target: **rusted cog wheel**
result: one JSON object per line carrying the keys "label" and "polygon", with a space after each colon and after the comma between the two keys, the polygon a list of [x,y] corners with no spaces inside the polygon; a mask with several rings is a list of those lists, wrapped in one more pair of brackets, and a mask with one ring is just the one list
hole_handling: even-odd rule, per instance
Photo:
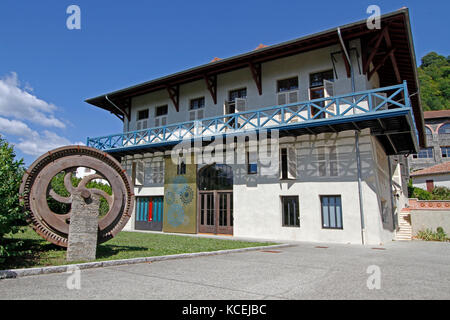
{"label": "rusted cog wheel", "polygon": [[[98,243],[104,242],[115,236],[126,224],[132,212],[134,203],[133,186],[128,176],[122,168],[119,162],[109,155],[96,149],[83,146],[65,146],[51,151],[37,159],[29,168],[24,175],[20,189],[24,207],[29,213],[29,220],[34,230],[44,238],[57,245],[67,247],[71,212],[64,214],[54,213],[49,206],[46,198],[50,197],[61,203],[72,204],[72,195],[76,193],[81,195],[87,201],[92,197],[103,197],[108,203],[109,211],[98,220]],[[71,196],[65,197],[58,194],[51,188],[51,179],[62,172],[64,173],[64,186]],[[75,188],[72,184],[72,176],[78,167],[83,167],[93,169],[95,173],[84,177]],[[107,182],[111,187],[112,191],[111,195],[102,190],[94,188],[88,188],[86,184],[95,179]]]}

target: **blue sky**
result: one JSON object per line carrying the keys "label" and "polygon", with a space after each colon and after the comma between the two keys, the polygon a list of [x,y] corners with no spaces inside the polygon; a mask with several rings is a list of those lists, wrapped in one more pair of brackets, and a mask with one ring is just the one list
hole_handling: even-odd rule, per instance
{"label": "blue sky", "polygon": [[[258,0],[254,1],[145,1],[141,0],[115,1],[91,0],[49,1],[2,0],[0,4],[0,134],[15,145],[16,153],[29,164],[47,149],[71,143],[85,143],[86,138],[116,133],[122,130],[121,121],[107,112],[84,103],[85,99],[209,62],[214,57],[224,58],[252,50],[261,43],[270,45],[366,18],[366,8],[372,4],[379,5],[383,14],[407,6],[410,10],[412,28],[417,60],[432,50],[447,56],[450,52],[449,30],[447,17],[450,7],[450,1],[281,1]],[[66,26],[67,8],[72,3],[81,8],[81,30],[68,30]]]}

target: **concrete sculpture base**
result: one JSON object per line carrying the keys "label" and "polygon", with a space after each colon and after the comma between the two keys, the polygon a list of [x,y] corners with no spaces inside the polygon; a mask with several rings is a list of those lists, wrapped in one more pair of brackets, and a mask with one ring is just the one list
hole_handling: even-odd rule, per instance
{"label": "concrete sculpture base", "polygon": [[69,230],[67,254],[67,261],[91,261],[96,259],[96,250],[98,234],[98,217],[99,213],[100,197],[89,193],[72,193],[72,204]]}

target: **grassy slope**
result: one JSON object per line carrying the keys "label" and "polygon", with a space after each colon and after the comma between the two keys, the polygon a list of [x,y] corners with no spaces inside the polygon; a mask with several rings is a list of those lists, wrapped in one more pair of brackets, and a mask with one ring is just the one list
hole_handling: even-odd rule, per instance
{"label": "grassy slope", "polygon": [[[194,237],[163,234],[130,232],[123,231],[111,240],[98,246],[97,251],[97,261],[168,255],[184,253],[211,251],[268,245],[274,243],[250,242]],[[67,264],[65,260],[66,254],[66,250],[54,245],[43,239],[30,228],[26,227],[23,232],[9,237],[12,240],[20,240],[24,242],[24,249],[30,252],[20,257],[11,259],[5,264],[0,264],[0,269],[5,269],[44,266],[60,265]]]}

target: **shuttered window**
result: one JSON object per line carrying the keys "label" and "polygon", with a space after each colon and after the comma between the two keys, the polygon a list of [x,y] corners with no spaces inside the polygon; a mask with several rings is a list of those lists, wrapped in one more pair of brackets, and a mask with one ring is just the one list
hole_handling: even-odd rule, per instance
{"label": "shuttered window", "polygon": [[332,196],[320,196],[321,204],[322,224],[322,228],[327,229],[343,229],[342,214],[342,210],[341,197],[340,195]]}
{"label": "shuttered window", "polygon": [[281,197],[282,205],[282,226],[285,227],[300,227],[299,214],[299,200],[298,196],[283,196]]}

